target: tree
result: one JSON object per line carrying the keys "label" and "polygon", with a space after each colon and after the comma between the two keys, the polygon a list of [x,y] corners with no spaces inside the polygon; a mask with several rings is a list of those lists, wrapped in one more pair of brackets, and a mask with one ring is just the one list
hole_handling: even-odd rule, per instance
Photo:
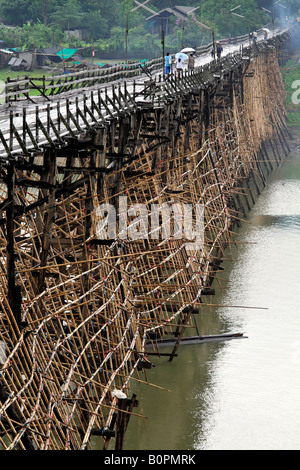
{"label": "tree", "polygon": [[33,0],[29,2],[29,6],[28,9],[30,17],[33,21],[34,23],[38,21],[43,22],[44,25],[47,26],[49,21],[49,16],[53,10],[53,9],[56,5],[58,0]]}
{"label": "tree", "polygon": [[44,25],[42,22],[38,22],[32,25],[28,22],[27,24],[23,26],[22,30],[23,36],[23,42],[22,46],[27,49],[48,47],[52,43],[53,39],[57,44],[63,39],[63,35],[61,31]]}
{"label": "tree", "polygon": [[8,2],[5,0],[0,0],[0,13],[6,24],[20,26],[27,22],[30,18],[29,10],[30,4],[29,0],[11,0]]}
{"label": "tree", "polygon": [[[269,20],[269,16],[260,9],[259,11],[257,0],[206,0],[197,11],[197,17],[199,14],[205,24],[208,20],[212,25],[216,33],[218,33],[220,37],[227,37],[228,35],[235,36],[247,33],[248,30],[255,30],[267,23]],[[231,14],[230,10],[239,5],[242,6],[235,12],[245,17],[244,19]]]}
{"label": "tree", "polygon": [[46,26],[48,23],[49,15],[57,3],[58,0],[11,0],[8,2],[5,0],[0,0],[0,14],[4,19],[7,24],[21,26],[26,23],[30,20],[34,22],[38,21],[42,21]]}
{"label": "tree", "polygon": [[23,29],[19,27],[17,27],[13,28],[4,26],[0,26],[0,36],[1,38],[4,42],[7,47],[15,47],[19,48],[23,46],[24,42],[24,38]]}
{"label": "tree", "polygon": [[101,37],[105,38],[109,37],[109,33],[110,33],[108,24],[107,20],[103,17],[100,10],[98,10],[93,12],[93,14],[89,13],[83,13],[84,17],[83,18],[83,23],[88,29],[90,38],[92,39],[96,39]]}
{"label": "tree", "polygon": [[[142,8],[132,11],[137,6],[134,0],[12,0],[0,0],[0,15],[8,24],[21,26],[30,20],[31,26],[40,23],[33,30],[25,32],[37,42],[43,42],[47,36],[47,30],[43,30],[40,25],[49,26],[52,31],[60,30],[61,34],[63,30],[84,26],[88,28],[90,41],[98,42],[100,50],[115,50],[119,48],[120,54],[124,54],[126,21],[128,17],[128,51],[149,50],[158,55],[161,49],[157,45],[161,40],[160,35],[148,35],[146,18],[152,14]],[[271,21],[270,15],[262,11],[261,6],[273,10],[273,0],[201,0],[184,0],[184,6],[198,7],[194,14],[197,19],[214,30],[216,38],[246,34],[248,30],[253,31]],[[165,36],[165,42],[170,51],[178,49],[182,44],[194,46],[211,41],[211,31],[193,23],[193,18],[190,14],[187,20],[175,23],[177,18],[170,16],[171,33]],[[156,12],[175,5],[177,0],[152,0],[146,5]],[[281,14],[295,15],[299,7],[299,0],[281,0],[287,7],[287,12],[283,8]],[[230,10],[238,5],[242,5],[236,12],[245,17],[241,18],[231,14]],[[279,17],[278,5],[275,16]],[[41,39],[37,38],[40,32]]]}
{"label": "tree", "polygon": [[54,9],[50,16],[51,23],[65,31],[70,28],[74,28],[82,25],[83,23],[84,14],[81,10],[80,4],[75,0],[69,0],[62,5],[57,5]]}

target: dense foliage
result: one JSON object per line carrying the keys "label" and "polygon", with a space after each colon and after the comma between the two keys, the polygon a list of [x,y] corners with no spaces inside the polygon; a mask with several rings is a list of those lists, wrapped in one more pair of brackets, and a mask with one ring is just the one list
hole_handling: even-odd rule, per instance
{"label": "dense foliage", "polygon": [[[126,16],[128,20],[128,50],[131,55],[140,55],[142,50],[145,55],[152,56],[159,53],[161,49],[161,39],[160,34],[153,34],[147,25],[146,19],[152,14],[141,7],[131,11],[138,5],[132,0],[9,0],[0,0],[0,17],[3,24],[11,26],[15,28],[0,27],[0,38],[8,47],[43,47],[56,43],[61,43],[66,46],[75,47],[92,47],[101,52],[124,54],[125,42]],[[225,37],[246,34],[248,30],[252,31],[271,21],[272,16],[260,7],[273,10],[272,0],[186,0],[179,2],[172,0],[151,0],[145,5],[153,11],[159,11],[167,7],[171,7],[177,4],[198,7],[194,14],[189,16],[188,20],[183,22],[173,17],[170,21],[170,30],[165,39],[166,46],[171,52],[176,50],[183,45],[196,46],[211,40],[211,31],[199,26],[195,19],[205,24],[215,31],[215,37]],[[281,5],[275,5],[275,19],[282,15],[297,15],[300,7],[300,0],[282,0]],[[69,33],[72,29],[86,27],[87,36],[84,42]],[[240,16],[234,14],[229,11],[238,6],[236,11]]]}
{"label": "dense foliage", "polygon": [[298,57],[292,57],[284,66],[281,71],[283,79],[285,83],[286,93],[286,106],[288,119],[287,123],[292,133],[294,127],[296,132],[299,136],[300,120],[299,106],[300,92],[300,84],[299,80],[300,74],[300,65],[298,61]]}

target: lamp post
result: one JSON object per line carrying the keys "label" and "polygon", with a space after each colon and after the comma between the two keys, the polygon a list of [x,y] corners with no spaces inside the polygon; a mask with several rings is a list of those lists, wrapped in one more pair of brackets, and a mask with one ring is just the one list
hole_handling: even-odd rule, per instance
{"label": "lamp post", "polygon": [[[182,25],[181,42],[181,49],[183,49],[184,45],[184,37],[185,23],[186,19],[183,18],[182,21]],[[192,8],[190,11],[187,12],[187,16],[191,16],[195,22],[197,22],[196,17],[195,19],[194,13],[196,10],[200,8],[200,6]]]}
{"label": "lamp post", "polygon": [[274,24],[275,22],[275,7],[277,6],[284,9],[288,9],[287,8],[286,6],[281,4],[280,1],[282,0],[279,0],[275,2],[273,10],[274,12]]}
{"label": "lamp post", "polygon": [[[161,33],[162,53],[162,65],[163,77],[165,77],[165,42],[164,27],[163,22],[164,18],[162,16],[161,19]],[[153,14],[151,15],[159,16],[159,14],[145,5],[146,2],[147,4],[149,0],[145,2],[142,4],[140,3],[136,0],[134,0],[138,7],[142,7],[143,8],[149,12]]]}
{"label": "lamp post", "polygon": [[272,11],[269,10],[263,7],[261,7],[262,9],[263,10],[267,12],[272,15],[272,22],[273,38],[274,36],[274,7]]}
{"label": "lamp post", "polygon": [[229,11],[228,12],[227,22],[226,26],[228,38],[229,36],[229,30],[228,26],[230,15],[231,14],[240,18],[245,18],[244,16],[234,12],[242,6],[240,5],[239,5],[233,8]]}
{"label": "lamp post", "polygon": [[182,22],[182,26],[181,41],[181,49],[183,49],[184,45],[184,33],[185,23],[185,19],[183,19]]}
{"label": "lamp post", "polygon": [[128,21],[129,13],[130,13],[137,10],[145,4],[149,2],[151,0],[145,0],[143,4],[137,4],[139,5],[135,7],[126,13],[126,17],[125,34],[125,61],[127,65],[128,53],[128,31],[129,33],[128,25]]}
{"label": "lamp post", "polygon": [[211,28],[206,25],[195,19],[194,20],[199,26],[209,30],[212,32],[212,40],[213,46],[214,58],[215,56],[215,36],[214,29]]}
{"label": "lamp post", "polygon": [[274,4],[272,11],[269,10],[263,7],[261,7],[262,9],[263,10],[267,12],[272,15],[272,21],[273,37],[275,36],[275,7],[278,6],[284,9],[288,8],[287,7],[283,5],[281,5],[280,0],[277,0]]}

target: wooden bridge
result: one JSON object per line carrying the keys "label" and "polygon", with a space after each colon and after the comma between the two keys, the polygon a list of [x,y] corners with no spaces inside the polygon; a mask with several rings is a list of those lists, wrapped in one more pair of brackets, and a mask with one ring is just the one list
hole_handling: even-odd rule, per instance
{"label": "wooden bridge", "polygon": [[[2,91],[4,104],[0,110],[0,158],[37,151],[47,145],[64,144],[64,137],[76,137],[86,129],[90,129],[95,126],[105,126],[122,115],[135,113],[135,109],[142,109],[148,106],[161,108],[180,94],[195,90],[204,89],[216,83],[220,83],[226,70],[230,71],[239,67],[261,51],[270,47],[270,43],[261,42],[255,47],[249,45],[249,37],[246,35],[231,39],[230,50],[234,51],[227,53],[220,62],[213,61],[210,54],[212,44],[200,47],[197,51],[196,69],[192,71],[185,70],[183,76],[179,79],[176,74],[171,75],[170,80],[164,81],[162,59],[117,66],[107,69],[93,69],[58,76],[33,78],[25,77],[21,79],[8,79]],[[280,34],[275,40],[280,40]]]}
{"label": "wooden bridge", "polygon": [[[249,46],[247,37],[236,39],[232,51],[217,62],[209,60],[209,47],[198,52],[196,70],[163,80],[161,59],[148,62],[147,69],[136,63],[99,72],[91,71],[44,80],[40,83],[28,79],[6,84],[6,102],[1,105],[0,158],[0,364],[0,444],[3,449],[91,449],[91,436],[98,436],[104,448],[123,449],[129,419],[144,418],[138,408],[138,401],[130,386],[134,382],[149,384],[146,372],[156,354],[167,354],[171,362],[186,328],[199,334],[196,318],[206,304],[212,305],[213,283],[219,283],[218,275],[231,243],[235,227],[240,225],[266,183],[267,176],[289,151],[284,99],[285,95],[278,61],[284,61],[290,52],[292,31],[286,31],[265,42]],[[175,229],[176,215],[184,213],[184,207],[204,207],[203,243],[199,249],[192,250],[186,225],[179,235]],[[116,232],[100,231],[109,207],[116,208]],[[156,339],[175,338],[176,342],[169,353],[160,353]],[[157,220],[161,222],[157,234],[153,229],[150,214],[163,207],[168,209],[166,219],[159,214]],[[129,236],[121,236],[121,226],[127,228]],[[153,346],[151,351],[145,349],[150,340]],[[38,90],[39,96],[31,95],[32,89]]]}

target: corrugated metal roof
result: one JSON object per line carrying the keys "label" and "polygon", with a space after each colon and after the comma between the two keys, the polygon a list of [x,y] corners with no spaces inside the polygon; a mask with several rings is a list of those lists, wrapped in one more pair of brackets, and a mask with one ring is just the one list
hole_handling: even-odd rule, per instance
{"label": "corrugated metal roof", "polygon": [[21,65],[23,61],[24,62],[26,62],[22,59],[18,58],[12,58],[8,63],[8,65],[15,66]]}

